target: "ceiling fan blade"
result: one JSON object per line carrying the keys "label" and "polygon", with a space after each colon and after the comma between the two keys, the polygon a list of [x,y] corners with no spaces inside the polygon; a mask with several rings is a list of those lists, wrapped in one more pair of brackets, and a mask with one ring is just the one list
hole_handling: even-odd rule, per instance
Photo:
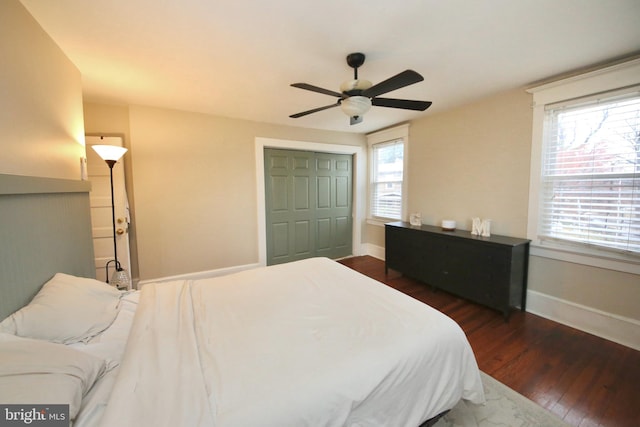
{"label": "ceiling fan blade", "polygon": [[398,74],[363,91],[361,95],[371,98],[407,86],[424,80],[424,78],[418,73],[412,70],[406,70]]}
{"label": "ceiling fan blade", "polygon": [[403,99],[383,98],[372,98],[372,106],[378,106],[394,108],[413,110],[418,111],[424,111],[432,105],[432,102],[428,101],[407,100]]}
{"label": "ceiling fan blade", "polygon": [[297,118],[305,116],[309,114],[310,114],[321,111],[338,106],[341,103],[337,102],[339,103],[332,104],[306,111],[294,114],[289,116],[291,118]]}
{"label": "ceiling fan blade", "polygon": [[322,88],[308,84],[304,83],[295,83],[290,86],[294,87],[311,91],[337,97],[339,98],[343,98],[342,94],[337,92]]}

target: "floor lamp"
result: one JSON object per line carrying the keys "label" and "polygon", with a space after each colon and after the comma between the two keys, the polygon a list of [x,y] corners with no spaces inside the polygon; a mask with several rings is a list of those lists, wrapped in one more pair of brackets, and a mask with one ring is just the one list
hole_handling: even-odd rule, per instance
{"label": "floor lamp", "polygon": [[[93,145],[92,147],[96,152],[107,164],[110,170],[111,203],[112,217],[113,244],[114,248],[114,259],[107,262],[105,266],[106,274],[106,282],[119,289],[129,289],[131,285],[131,280],[127,271],[122,268],[118,260],[117,254],[116,233],[116,225],[114,199],[113,168],[119,159],[126,153],[127,149],[123,147],[110,145]],[[110,283],[108,275],[109,265],[113,262],[115,266],[115,270]]]}

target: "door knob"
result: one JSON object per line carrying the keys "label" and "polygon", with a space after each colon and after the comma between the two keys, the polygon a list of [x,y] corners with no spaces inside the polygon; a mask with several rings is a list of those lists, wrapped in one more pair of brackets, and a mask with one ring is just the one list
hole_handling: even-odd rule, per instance
{"label": "door knob", "polygon": [[125,233],[125,230],[122,228],[117,228],[116,233],[119,235],[121,235]]}

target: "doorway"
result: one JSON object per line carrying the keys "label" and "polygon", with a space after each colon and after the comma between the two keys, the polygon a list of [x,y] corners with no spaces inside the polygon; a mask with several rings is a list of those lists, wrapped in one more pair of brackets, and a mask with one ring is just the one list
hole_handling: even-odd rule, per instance
{"label": "doorway", "polygon": [[324,256],[335,259],[352,254],[353,216],[353,156],[348,154],[338,154],[269,148],[264,148],[264,165],[267,265],[277,264],[317,256]]}

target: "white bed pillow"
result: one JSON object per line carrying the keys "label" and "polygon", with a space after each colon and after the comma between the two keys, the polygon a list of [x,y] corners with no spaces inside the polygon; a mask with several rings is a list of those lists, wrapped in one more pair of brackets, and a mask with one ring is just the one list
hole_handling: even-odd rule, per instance
{"label": "white bed pillow", "polygon": [[4,404],[69,404],[69,417],[73,420],[81,407],[82,399],[96,382],[106,371],[106,362],[102,359],[59,344],[17,337],[10,334],[0,333],[0,401]]}
{"label": "white bed pillow", "polygon": [[0,331],[24,337],[46,340],[57,343],[69,344],[77,342],[86,342],[107,328],[116,318],[118,311],[118,307],[122,293],[112,286],[94,279],[77,277],[58,272],[52,279],[45,284],[29,304],[12,314],[0,323]]}

